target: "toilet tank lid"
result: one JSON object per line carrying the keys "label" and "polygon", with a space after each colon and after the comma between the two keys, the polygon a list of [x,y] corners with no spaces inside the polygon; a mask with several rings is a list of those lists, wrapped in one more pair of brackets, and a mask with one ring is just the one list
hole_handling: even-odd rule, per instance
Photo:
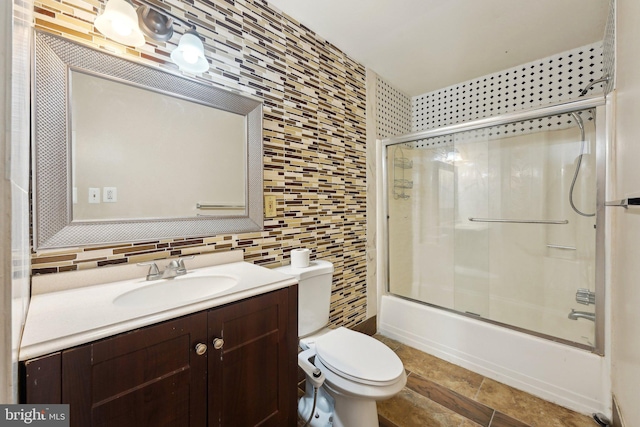
{"label": "toilet tank lid", "polygon": [[290,265],[283,266],[273,269],[282,273],[294,276],[299,280],[297,281],[303,280],[307,278],[316,276],[324,274],[332,273],[334,270],[333,264],[331,262],[324,260],[315,260],[310,262],[308,267],[300,268],[295,268]]}

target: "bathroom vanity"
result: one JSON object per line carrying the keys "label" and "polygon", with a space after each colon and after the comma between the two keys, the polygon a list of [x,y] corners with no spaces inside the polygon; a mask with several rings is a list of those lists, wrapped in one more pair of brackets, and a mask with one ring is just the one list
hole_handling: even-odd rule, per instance
{"label": "bathroom vanity", "polygon": [[[139,310],[145,303],[117,304],[118,297],[149,285],[122,281],[34,296],[25,332],[22,355],[22,402],[27,403],[69,403],[71,424],[78,427],[99,426],[233,426],[296,426],[297,340],[297,285],[295,279],[242,261],[192,272],[191,280],[222,276],[237,279],[237,284],[209,298],[202,298],[173,306],[169,303],[147,304],[148,308]],[[60,295],[67,306],[47,324],[40,322],[48,317],[47,313],[38,314],[40,300],[47,299],[48,311]],[[74,301],[96,315],[77,325],[78,316],[70,306]],[[189,282],[177,278],[170,281],[172,286],[189,286]],[[93,294],[105,302],[89,304]],[[126,312],[133,316],[128,322],[120,317]],[[142,327],[130,327],[141,322],[149,323]],[[70,343],[92,339],[74,346]],[[106,335],[99,340],[90,337]],[[61,346],[57,351],[46,351]],[[86,310],[78,306],[75,311]]]}

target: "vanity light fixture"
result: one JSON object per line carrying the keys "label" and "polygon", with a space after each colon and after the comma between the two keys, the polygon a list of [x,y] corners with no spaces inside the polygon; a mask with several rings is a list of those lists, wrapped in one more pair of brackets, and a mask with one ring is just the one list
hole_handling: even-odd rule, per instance
{"label": "vanity light fixture", "polygon": [[142,47],[145,43],[144,36],[138,25],[138,18],[134,6],[126,0],[108,0],[103,13],[97,17],[94,23],[96,29],[107,37],[119,43],[130,46],[137,47]]}
{"label": "vanity light fixture", "polygon": [[203,43],[195,29],[191,28],[182,35],[178,47],[172,51],[171,56],[172,61],[178,65],[180,70],[196,73],[201,73],[209,69],[209,65],[204,54],[204,47]]}
{"label": "vanity light fixture", "polygon": [[170,40],[173,34],[173,19],[147,5],[143,4],[137,8],[138,22],[140,28],[145,35],[154,40],[166,42],[166,41]]}
{"label": "vanity light fixture", "polygon": [[167,12],[159,9],[155,6],[144,3],[136,9],[128,0],[108,0],[103,13],[94,22],[95,28],[108,38],[125,45],[140,47],[145,44],[145,35],[151,39],[164,42],[170,40],[174,32],[172,23],[176,21],[189,28],[180,39],[178,46],[171,52],[171,60],[178,65],[180,70],[195,73],[201,73],[208,70],[209,65],[204,53],[204,45],[194,26],[174,16],[169,17]]}

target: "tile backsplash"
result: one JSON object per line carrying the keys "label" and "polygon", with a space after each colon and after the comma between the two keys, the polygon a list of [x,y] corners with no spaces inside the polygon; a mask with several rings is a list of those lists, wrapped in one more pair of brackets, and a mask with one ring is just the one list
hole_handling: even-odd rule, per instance
{"label": "tile backsplash", "polygon": [[[205,44],[205,52],[212,66],[196,79],[257,96],[264,100],[263,138],[264,148],[264,194],[277,197],[277,216],[265,219],[263,232],[219,235],[212,237],[166,239],[86,248],[70,248],[32,253],[32,274],[49,274],[79,269],[98,268],[116,264],[141,262],[153,259],[232,250],[244,250],[245,260],[267,266],[287,263],[292,248],[306,247],[312,250],[312,258],[325,259],[334,263],[335,269],[332,294],[331,321],[334,325],[352,326],[366,319],[366,93],[365,68],[309,29],[260,0],[153,0],[154,4],[195,25]],[[150,42],[138,49],[128,48],[106,39],[92,27],[95,16],[103,11],[106,0],[34,0],[35,27],[99,49],[103,49],[149,65],[177,71],[177,66],[168,59],[183,29],[179,27],[169,42]]]}

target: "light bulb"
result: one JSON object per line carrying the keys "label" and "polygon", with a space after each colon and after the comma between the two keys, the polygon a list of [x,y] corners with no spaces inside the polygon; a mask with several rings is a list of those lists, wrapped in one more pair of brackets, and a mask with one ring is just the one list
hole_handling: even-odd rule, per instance
{"label": "light bulb", "polygon": [[204,54],[204,47],[200,38],[195,29],[187,30],[180,39],[178,46],[171,52],[171,59],[178,65],[180,70],[195,73],[201,73],[207,71],[209,66]]}
{"label": "light bulb", "polygon": [[186,62],[190,64],[196,64],[199,58],[199,52],[195,49],[190,47],[190,46],[186,48],[185,49],[182,54],[185,61]]}
{"label": "light bulb", "polygon": [[145,44],[144,36],[138,25],[138,17],[135,9],[127,0],[109,0],[105,6],[104,12],[95,19],[94,24],[96,29],[107,37],[117,42],[130,46],[139,47]]}
{"label": "light bulb", "polygon": [[112,19],[111,25],[114,31],[118,34],[124,37],[129,36],[132,32],[133,30],[130,24],[126,20],[122,19],[117,19],[117,18],[113,20]]}

